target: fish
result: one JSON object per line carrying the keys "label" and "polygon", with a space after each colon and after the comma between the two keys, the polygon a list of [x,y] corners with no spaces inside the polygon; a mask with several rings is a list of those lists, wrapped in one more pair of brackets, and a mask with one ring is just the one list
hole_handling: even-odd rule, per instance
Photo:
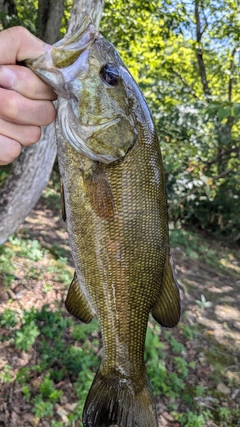
{"label": "fish", "polygon": [[58,96],[56,127],[59,168],[62,182],[62,193],[63,217],[67,222],[70,244],[76,271],[68,292],[66,303],[67,310],[83,322],[88,323],[96,316],[100,327],[103,344],[103,357],[85,402],[82,419],[84,427],[158,427],[157,415],[150,383],[144,361],[145,338],[150,313],[160,325],[171,328],[178,323],[181,313],[180,294],[169,245],[167,202],[163,164],[159,142],[153,119],[142,93],[113,45],[97,31],[90,18],[86,17],[72,34],[68,34],[39,57],[26,63],[37,75],[52,87]]}

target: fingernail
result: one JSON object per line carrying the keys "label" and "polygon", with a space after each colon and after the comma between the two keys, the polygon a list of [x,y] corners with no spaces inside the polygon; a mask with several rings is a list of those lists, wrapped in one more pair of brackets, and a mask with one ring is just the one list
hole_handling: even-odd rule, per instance
{"label": "fingernail", "polygon": [[16,75],[14,71],[6,66],[2,65],[0,67],[0,87],[8,89],[13,89],[14,83],[15,83]]}

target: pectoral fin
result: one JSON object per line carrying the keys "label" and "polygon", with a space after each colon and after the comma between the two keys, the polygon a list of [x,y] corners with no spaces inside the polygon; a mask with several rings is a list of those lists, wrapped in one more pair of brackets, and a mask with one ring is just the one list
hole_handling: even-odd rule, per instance
{"label": "pectoral fin", "polygon": [[66,309],[67,307],[68,312],[80,320],[85,323],[89,323],[92,319],[94,316],[94,314],[89,304],[86,299],[85,295],[83,294],[79,285],[76,273],[75,273],[69,289],[67,297],[65,303]]}
{"label": "pectoral fin", "polygon": [[91,170],[83,174],[84,178],[86,190],[87,195],[93,209],[98,216],[103,219],[110,220],[114,220],[115,210],[114,200],[112,192],[111,187],[101,166],[96,164]]}
{"label": "pectoral fin", "polygon": [[172,258],[170,253],[168,257],[165,268],[161,293],[158,299],[151,312],[155,320],[161,325],[167,327],[172,327],[176,326],[179,321],[181,313],[180,298],[179,288],[176,276],[174,272],[174,268]]}

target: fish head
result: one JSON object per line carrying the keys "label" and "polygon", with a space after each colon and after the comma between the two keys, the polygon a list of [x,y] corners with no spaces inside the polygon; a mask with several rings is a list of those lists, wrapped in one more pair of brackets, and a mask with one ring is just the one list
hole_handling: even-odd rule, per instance
{"label": "fish head", "polygon": [[98,33],[88,16],[82,24],[73,34],[69,35],[49,49],[45,54],[28,64],[33,71],[54,89],[59,97],[58,114],[58,120],[59,128],[65,139],[79,152],[94,160],[107,163],[122,159],[133,146],[137,138],[136,116],[134,112],[136,101],[136,91],[131,89],[136,85],[113,45]]}

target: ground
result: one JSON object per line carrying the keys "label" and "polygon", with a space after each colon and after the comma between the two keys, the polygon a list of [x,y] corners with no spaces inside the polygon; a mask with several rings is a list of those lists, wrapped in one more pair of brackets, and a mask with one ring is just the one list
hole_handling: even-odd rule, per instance
{"label": "ground", "polygon": [[[83,402],[79,405],[79,400],[83,401],[87,391],[83,390],[77,362],[73,365],[66,354],[68,347],[72,352],[78,350],[85,359],[80,368],[91,373],[83,380],[88,390],[92,379],[91,375],[98,363],[97,358],[101,357],[101,343],[99,332],[92,330],[88,339],[79,329],[80,322],[74,320],[65,310],[64,302],[69,284],[74,270],[68,243],[68,237],[65,224],[60,218],[60,201],[56,191],[48,189],[35,208],[12,238],[2,248],[0,260],[0,309],[1,343],[0,366],[0,426],[5,427],[37,426],[42,427],[79,426]],[[159,327],[150,320],[146,346],[146,362],[156,398],[159,426],[178,427],[225,426],[232,427],[240,425],[240,266],[239,249],[202,235],[196,235],[176,227],[172,232],[172,250],[181,291],[182,305],[182,318],[179,326],[172,331]],[[59,347],[59,351],[53,359],[47,352],[48,345],[52,354]],[[62,315],[50,316],[57,310],[61,310]],[[54,332],[52,337],[50,323]]]}

